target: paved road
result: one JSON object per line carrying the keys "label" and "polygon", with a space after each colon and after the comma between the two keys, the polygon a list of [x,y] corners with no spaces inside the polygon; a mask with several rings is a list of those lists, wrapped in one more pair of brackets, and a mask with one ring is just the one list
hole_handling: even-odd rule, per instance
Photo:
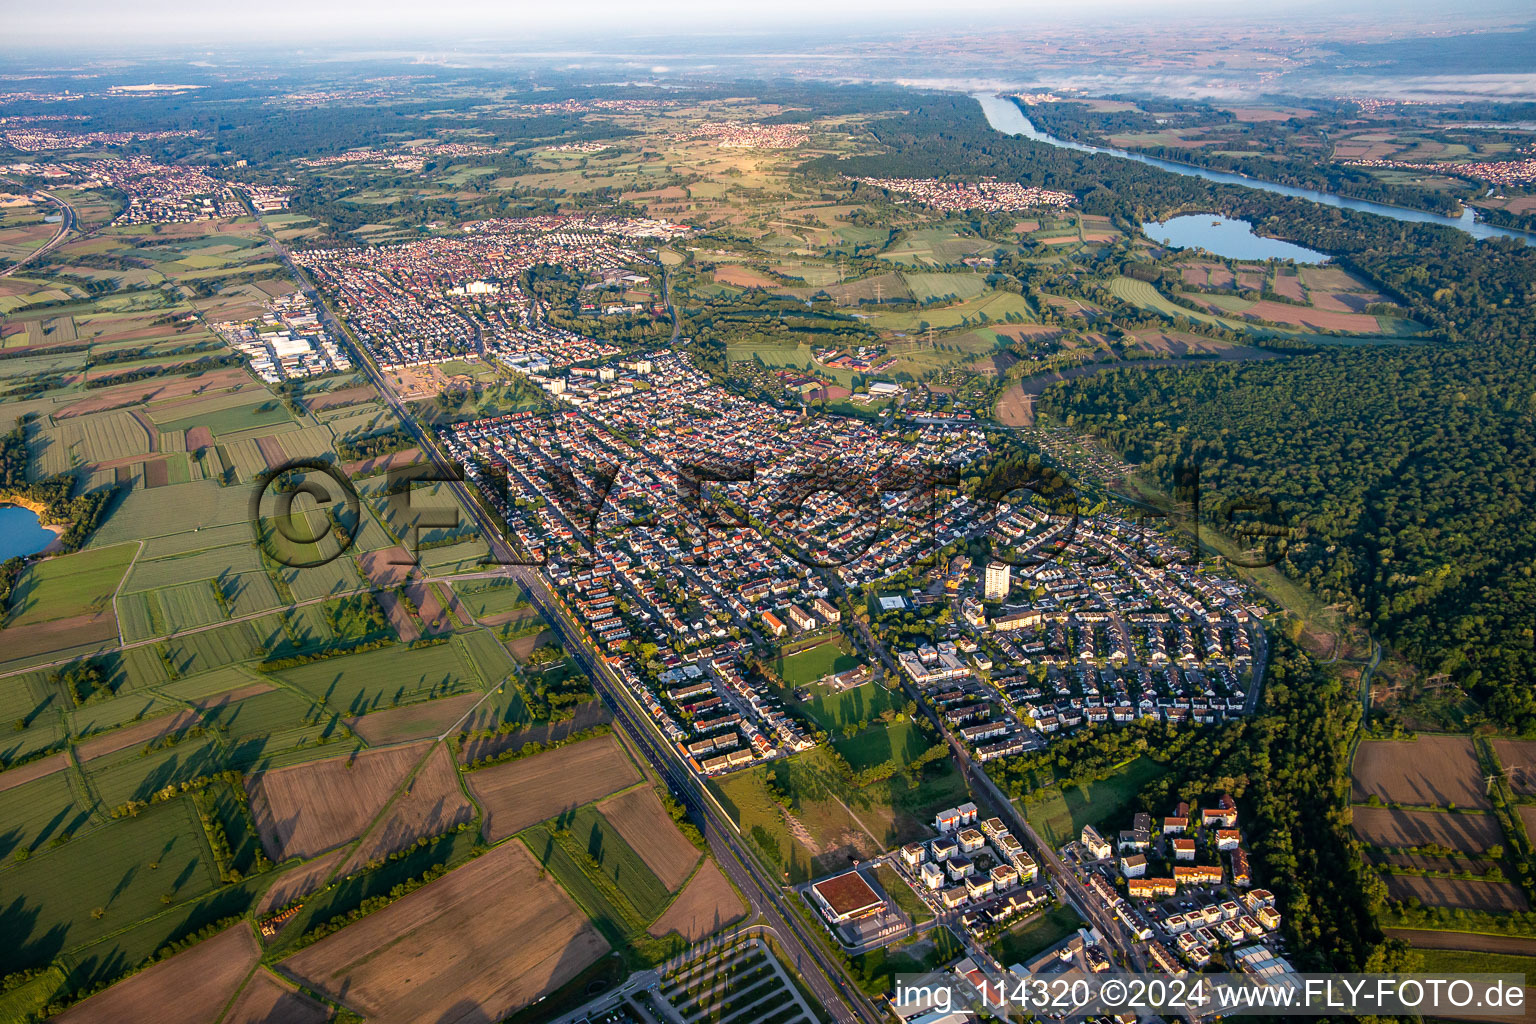
{"label": "paved road", "polygon": [[[432,437],[416,422],[365,350],[356,345],[359,362],[399,420],[450,483],[446,485],[470,515],[504,569],[487,574],[508,576],[518,581],[560,637],[563,647],[583,668],[614,711],[620,725],[643,752],[673,793],[705,823],[702,831],[717,860],[753,905],[782,938],[790,962],[838,1024],[877,1024],[883,1017],[869,999],[845,983],[841,970],[787,905],[784,891],[764,874],[735,836],[725,814],[663,738],[607,664],[595,657],[540,574],[529,567],[515,565],[515,554],[496,528],[492,517],[463,481],[451,479],[456,475]],[[269,231],[271,244],[321,316],[338,336],[351,338],[286,249]],[[846,987],[840,992],[831,979]]]}
{"label": "paved road", "polygon": [[34,194],[42,196],[60,208],[63,218],[53,238],[43,246],[23,257],[10,267],[0,272],[0,278],[12,275],[30,261],[40,258],[59,246],[77,223],[77,215],[73,207],[65,201],[52,194],[42,190],[35,190]]}

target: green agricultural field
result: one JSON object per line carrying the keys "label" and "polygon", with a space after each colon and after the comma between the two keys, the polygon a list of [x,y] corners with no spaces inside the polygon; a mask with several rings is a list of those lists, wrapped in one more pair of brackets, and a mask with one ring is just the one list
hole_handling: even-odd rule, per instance
{"label": "green agricultural field", "polygon": [[227,618],[218,602],[212,581],[203,579],[160,588],[155,595],[163,615],[163,619],[169,630],[174,631],[212,624]]}
{"label": "green agricultural field", "polygon": [[147,808],[136,817],[123,818],[83,833],[59,847],[45,849],[21,863],[12,863],[0,871],[0,883],[8,894],[6,914],[0,915],[0,948],[8,949],[7,964],[12,971],[48,963],[59,951],[94,941],[177,904],[211,891],[218,884],[203,832],[189,798],[183,797]]}
{"label": "green agricultural field", "polygon": [[1053,785],[1035,792],[1022,808],[1027,820],[1054,847],[1076,838],[1084,825],[1123,827],[1115,824],[1120,818],[1128,816],[1135,796],[1145,785],[1165,772],[1166,768],[1147,757],[1140,757],[1121,766],[1108,778],[1095,782],[1069,786],[1065,791]]}
{"label": "green agricultural field", "polygon": [[1005,321],[1010,315],[1030,321],[1034,320],[1034,313],[1027,299],[1013,292],[989,290],[974,297],[952,303],[925,307],[908,311],[879,312],[870,317],[869,323],[879,329],[910,333],[921,332],[925,323],[938,330],[985,323]]}
{"label": "green agricultural field", "polygon": [[219,749],[207,736],[179,741],[154,751],[140,745],[86,762],[83,768],[92,790],[100,797],[104,809],[108,812],[131,801],[149,802],[160,790],[223,770],[222,755]]}
{"label": "green agricultural field", "polygon": [[907,272],[902,275],[915,300],[919,302],[929,302],[941,299],[965,300],[981,295],[989,289],[985,275],[974,273],[929,273]]}
{"label": "green agricultural field", "polygon": [[274,690],[221,706],[208,712],[207,723],[224,747],[228,764],[247,772],[265,766],[275,755],[300,748],[314,748],[331,741],[348,738],[335,714],[289,690]]}
{"label": "green agricultural field", "polygon": [[859,658],[842,650],[837,639],[831,639],[806,650],[779,659],[775,667],[786,683],[796,686],[812,683],[827,675],[839,673],[856,668],[861,663]]}
{"label": "green agricultural field", "polygon": [[333,710],[347,714],[360,714],[401,704],[478,689],[478,677],[454,644],[446,643],[413,649],[396,646],[323,660],[276,672],[278,678],[323,701]]}
{"label": "green agricultural field", "polygon": [[482,683],[487,687],[500,685],[516,671],[516,664],[504,645],[491,633],[481,628],[456,636],[454,642],[462,646],[464,653],[473,665]]}
{"label": "green agricultural field", "polygon": [[62,769],[45,776],[0,792],[0,863],[0,887],[7,884],[3,866],[13,862],[19,851],[37,854],[62,837],[82,833],[91,823],[91,805],[70,778],[73,769]]}
{"label": "green agricultural field", "polygon": [[123,639],[130,643],[140,640],[146,640],[166,634],[166,617],[153,590],[138,594],[125,594],[117,599],[117,624],[123,633]]}
{"label": "green agricultural field", "polygon": [[1458,974],[1469,973],[1524,974],[1528,980],[1536,978],[1536,957],[1475,951],[1427,948],[1415,946],[1413,950],[1423,958],[1422,971],[1430,973]]}
{"label": "green agricultural field", "polygon": [[84,706],[67,712],[71,733],[76,737],[85,737],[119,728],[128,724],[152,718],[179,709],[178,703],[151,691],[129,692],[125,689],[124,693],[104,699],[91,701]]}
{"label": "green agricultural field", "polygon": [[453,587],[463,604],[476,619],[532,608],[527,596],[519,585],[510,580],[478,580],[458,584]]}
{"label": "green agricultural field", "polygon": [[[10,990],[0,995],[0,1024],[22,1024],[42,1018],[42,1013],[65,979],[59,968],[53,967]],[[0,309],[3,309],[3,300],[0,300]]]}
{"label": "green agricultural field", "polygon": [[[119,506],[99,529],[89,544],[93,550],[124,542],[181,535],[174,543],[181,543],[183,539],[197,547],[205,547],[197,535],[211,527],[238,525],[245,531],[245,540],[252,537],[249,521],[249,491],[240,487],[222,487],[212,480],[202,480],[184,484],[148,489],[136,488],[124,498]],[[213,535],[224,543],[223,532]]]}
{"label": "green agricultural field", "polygon": [[23,572],[9,603],[10,611],[7,626],[24,625],[98,611],[110,607],[111,599],[136,551],[134,545],[121,545],[108,548],[87,550],[34,563]]}
{"label": "green agricultural field", "polygon": [[164,431],[182,431],[200,426],[207,427],[216,436],[229,434],[244,430],[293,422],[287,410],[277,399],[266,398],[261,401],[231,408],[213,410],[199,415],[157,424]]}
{"label": "green agricultural field", "polygon": [[259,643],[250,623],[238,622],[167,640],[162,643],[169,664],[179,678],[217,669],[256,657]]}

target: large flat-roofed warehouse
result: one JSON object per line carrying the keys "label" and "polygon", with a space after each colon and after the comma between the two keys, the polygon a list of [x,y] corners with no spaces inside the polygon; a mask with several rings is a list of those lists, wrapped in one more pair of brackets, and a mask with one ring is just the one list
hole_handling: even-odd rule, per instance
{"label": "large flat-roofed warehouse", "polygon": [[884,909],[884,902],[857,870],[853,870],[814,884],[811,889],[832,924],[840,924],[875,915]]}

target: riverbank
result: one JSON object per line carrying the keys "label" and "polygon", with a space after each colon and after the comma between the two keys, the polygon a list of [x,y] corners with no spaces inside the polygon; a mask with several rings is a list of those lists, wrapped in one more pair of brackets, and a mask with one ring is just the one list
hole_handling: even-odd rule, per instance
{"label": "riverbank", "polygon": [[1536,234],[1516,229],[1501,228],[1477,220],[1471,209],[1466,209],[1461,217],[1451,217],[1370,200],[1361,200],[1313,189],[1284,185],[1240,174],[1215,170],[1124,150],[1083,144],[1060,139],[1038,130],[1014,100],[992,93],[972,93],[990,126],[1005,135],[1021,135],[1031,140],[1064,149],[1131,160],[1174,173],[1198,178],[1217,184],[1234,185],[1311,201],[1323,205],[1381,216],[1402,222],[1435,224],[1459,230],[1477,239],[1500,237],[1512,238],[1528,245],[1536,245]]}

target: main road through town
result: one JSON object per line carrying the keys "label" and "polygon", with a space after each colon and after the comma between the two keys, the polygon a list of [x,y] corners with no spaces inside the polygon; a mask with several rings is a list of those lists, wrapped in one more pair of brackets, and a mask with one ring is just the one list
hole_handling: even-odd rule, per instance
{"label": "main road through town", "polygon": [[[789,961],[837,1024],[878,1024],[884,1017],[870,999],[848,982],[843,972],[788,903],[793,898],[757,864],[714,799],[660,733],[609,666],[592,652],[572,620],[535,567],[514,564],[519,560],[494,524],[494,519],[462,480],[429,433],[420,426],[392,388],[364,347],[352,344],[363,368],[400,421],[439,470],[451,492],[475,522],[505,574],[520,584],[613,710],[619,724],[680,801],[701,820],[707,844],[734,884],[748,897],[753,911],[774,928]],[[353,339],[284,246],[268,232],[271,244],[329,327],[340,337]]]}

